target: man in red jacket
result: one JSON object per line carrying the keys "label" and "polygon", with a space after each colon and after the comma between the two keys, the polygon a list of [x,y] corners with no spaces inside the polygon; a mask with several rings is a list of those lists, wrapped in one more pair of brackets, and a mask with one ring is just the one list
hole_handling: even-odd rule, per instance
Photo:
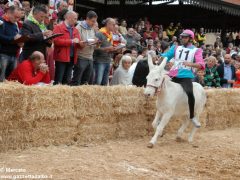
{"label": "man in red jacket", "polygon": [[49,84],[50,82],[50,78],[48,66],[45,63],[44,56],[41,52],[37,51],[35,51],[29,58],[29,59],[24,61],[20,64],[17,67],[12,73],[9,77],[8,80],[17,81],[23,84],[28,85],[33,85],[39,83],[44,83]]}
{"label": "man in red jacket", "polygon": [[55,80],[54,84],[69,84],[71,80],[73,65],[76,64],[77,60],[77,51],[80,46],[80,36],[78,30],[74,27],[77,22],[78,15],[73,11],[68,11],[65,16],[65,21],[60,24],[56,25],[53,30],[54,34],[58,33],[62,33],[64,35],[54,39],[54,53],[53,57],[55,61]]}

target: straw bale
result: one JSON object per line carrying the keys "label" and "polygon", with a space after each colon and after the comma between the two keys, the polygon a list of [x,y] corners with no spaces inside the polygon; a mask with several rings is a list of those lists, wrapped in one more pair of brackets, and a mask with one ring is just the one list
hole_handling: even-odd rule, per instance
{"label": "straw bale", "polygon": [[[23,114],[24,115],[26,107],[25,99],[26,97],[24,88],[22,85],[14,83],[10,83],[6,84],[0,84],[1,97],[0,100],[0,115],[1,113],[0,119],[0,123],[3,124],[7,121],[7,122],[12,120],[10,119],[15,119],[22,118]],[[2,127],[1,125],[0,129]]]}
{"label": "straw bale", "polygon": [[106,123],[102,123],[100,124],[95,123],[91,124],[86,124],[79,126],[75,135],[75,139],[76,137],[79,144],[86,143],[99,142],[103,142],[109,140],[115,139],[117,138],[117,134],[118,128],[117,123],[110,123],[112,124]]}
{"label": "straw bale", "polygon": [[82,86],[80,87],[75,87],[73,88],[73,92],[74,108],[76,113],[76,117],[84,117],[88,115],[93,115],[91,116],[98,115],[96,116],[104,115],[104,114],[112,109],[112,105],[113,97],[109,95],[110,90],[106,90],[103,88],[96,86]]}
{"label": "straw bale", "polygon": [[[12,149],[23,149],[32,147],[65,144],[69,145],[76,142],[80,144],[84,143],[101,142],[122,138],[137,138],[150,135],[154,132],[151,125],[154,118],[156,110],[156,97],[146,99],[143,95],[143,89],[129,86],[116,86],[110,87],[88,86],[74,87],[60,86],[48,87],[26,86],[16,83],[5,83],[0,85],[0,90],[2,95],[0,98],[0,153]],[[206,90],[208,98],[205,110],[202,114],[200,119],[206,130],[213,129],[221,129],[229,127],[240,127],[240,123],[239,119],[240,113],[240,90],[220,89]],[[175,133],[181,124],[183,117],[173,118],[167,126],[165,132],[168,133]]]}
{"label": "straw bale", "polygon": [[[117,134],[118,138],[130,138],[143,137],[147,135],[149,135],[149,133],[151,130],[151,122],[147,120],[146,119],[143,114],[139,114],[135,115],[135,114],[133,115],[129,115],[124,117],[120,116],[116,117],[118,118],[118,130]],[[144,119],[146,120],[143,120]]]}
{"label": "straw bale", "polygon": [[27,110],[27,116],[25,116],[25,120],[31,121],[34,120],[48,119],[55,120],[63,120],[68,119],[72,117],[74,117],[74,103],[72,93],[72,89],[66,86],[62,86],[44,87],[32,86],[34,87],[27,87],[26,91],[27,93],[27,107],[26,112]]}
{"label": "straw bale", "polygon": [[240,127],[240,91],[237,89],[219,89],[215,90],[211,89],[213,90],[207,90],[207,94],[208,98],[206,108],[207,113],[206,126],[209,129],[223,129],[229,127]]}

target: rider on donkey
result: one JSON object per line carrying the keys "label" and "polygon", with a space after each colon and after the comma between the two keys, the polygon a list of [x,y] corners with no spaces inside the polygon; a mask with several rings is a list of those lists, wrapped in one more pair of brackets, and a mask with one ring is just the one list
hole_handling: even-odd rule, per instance
{"label": "rider on donkey", "polygon": [[182,44],[181,46],[177,46],[173,45],[168,52],[165,53],[160,56],[165,57],[167,57],[169,63],[171,59],[173,66],[168,74],[172,77],[172,81],[181,85],[183,89],[186,93],[188,97],[188,101],[190,114],[190,118],[195,127],[200,128],[201,126],[199,120],[195,117],[194,113],[195,99],[193,92],[193,88],[192,79],[194,78],[193,69],[194,68],[201,69],[205,70],[205,66],[204,61],[202,55],[202,49],[198,48],[196,48],[192,43],[194,40],[194,33],[190,30],[184,30],[182,34],[180,35],[182,40]]}

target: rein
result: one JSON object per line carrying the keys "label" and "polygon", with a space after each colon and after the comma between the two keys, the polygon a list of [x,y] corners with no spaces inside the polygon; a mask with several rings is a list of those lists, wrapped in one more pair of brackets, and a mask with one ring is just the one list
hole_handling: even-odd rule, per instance
{"label": "rein", "polygon": [[165,81],[165,77],[164,77],[162,82],[160,86],[159,87],[149,84],[145,87],[151,87],[155,89],[155,94],[160,93],[160,92],[163,87],[163,85]]}

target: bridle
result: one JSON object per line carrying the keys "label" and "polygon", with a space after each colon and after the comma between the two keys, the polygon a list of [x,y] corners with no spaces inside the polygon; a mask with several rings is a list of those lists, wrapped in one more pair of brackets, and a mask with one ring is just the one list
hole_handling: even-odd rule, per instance
{"label": "bridle", "polygon": [[150,87],[155,89],[155,94],[161,93],[160,92],[163,87],[165,81],[165,77],[164,77],[162,82],[160,86],[159,87],[149,84],[146,85],[146,87]]}

